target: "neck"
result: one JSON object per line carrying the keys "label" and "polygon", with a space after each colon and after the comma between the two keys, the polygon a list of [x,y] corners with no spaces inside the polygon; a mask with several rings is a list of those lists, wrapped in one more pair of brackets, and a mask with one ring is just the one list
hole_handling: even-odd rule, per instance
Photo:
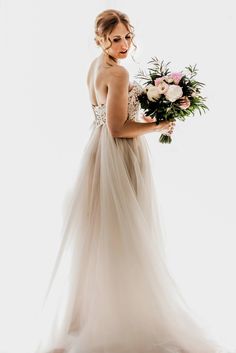
{"label": "neck", "polygon": [[119,65],[119,60],[117,59],[116,58],[114,62],[111,58],[110,58],[108,54],[102,53],[101,56],[100,56],[103,63],[104,64],[111,66],[114,66]]}

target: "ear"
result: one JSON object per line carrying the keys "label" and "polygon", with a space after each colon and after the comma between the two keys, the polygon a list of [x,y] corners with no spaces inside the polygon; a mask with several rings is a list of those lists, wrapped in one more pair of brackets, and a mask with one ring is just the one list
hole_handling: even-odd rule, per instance
{"label": "ear", "polygon": [[104,38],[102,37],[99,38],[100,45],[104,45]]}

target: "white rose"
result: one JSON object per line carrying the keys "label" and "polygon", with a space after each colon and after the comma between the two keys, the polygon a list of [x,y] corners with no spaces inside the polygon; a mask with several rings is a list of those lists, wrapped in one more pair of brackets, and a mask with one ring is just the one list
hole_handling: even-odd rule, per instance
{"label": "white rose", "polygon": [[153,86],[152,84],[148,84],[147,86],[143,88],[143,92],[147,93],[150,87],[154,87]]}
{"label": "white rose", "polygon": [[168,90],[165,94],[166,99],[172,102],[173,102],[180,98],[183,94],[182,88],[178,85],[173,85],[175,84],[171,85],[170,85]]}
{"label": "white rose", "polygon": [[157,87],[152,85],[151,84],[148,88],[147,86],[147,96],[149,100],[154,102],[159,99],[161,95]]}
{"label": "white rose", "polygon": [[168,76],[165,76],[165,81],[168,83],[173,83],[173,79],[170,75],[166,75]]}
{"label": "white rose", "polygon": [[159,86],[156,86],[159,93],[160,94],[165,94],[168,90],[169,86],[166,82],[162,81],[164,82],[161,82],[157,85]]}

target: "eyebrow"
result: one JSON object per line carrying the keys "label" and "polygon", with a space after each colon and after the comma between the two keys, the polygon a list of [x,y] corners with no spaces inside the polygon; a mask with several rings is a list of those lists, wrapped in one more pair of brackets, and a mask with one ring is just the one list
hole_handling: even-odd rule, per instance
{"label": "eyebrow", "polygon": [[[122,37],[119,35],[116,35],[112,38],[118,37]],[[130,34],[132,32],[128,32],[126,35]]]}

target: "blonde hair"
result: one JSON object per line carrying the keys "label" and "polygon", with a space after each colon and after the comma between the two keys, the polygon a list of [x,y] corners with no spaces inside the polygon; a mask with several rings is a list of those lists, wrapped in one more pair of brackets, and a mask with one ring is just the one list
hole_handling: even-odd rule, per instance
{"label": "blonde hair", "polygon": [[[105,53],[107,49],[109,49],[112,45],[112,43],[109,37],[107,36],[111,33],[118,23],[123,23],[127,29],[127,30],[131,32],[131,41],[136,51],[137,47],[133,41],[134,33],[134,28],[130,22],[128,16],[124,13],[118,10],[110,9],[108,9],[103,11],[96,16],[95,23],[95,35],[94,39],[98,47],[99,45],[100,47],[100,38],[104,38],[104,40],[108,39],[110,43],[109,47],[105,48]],[[115,60],[113,57],[109,55],[109,56],[114,62]]]}

